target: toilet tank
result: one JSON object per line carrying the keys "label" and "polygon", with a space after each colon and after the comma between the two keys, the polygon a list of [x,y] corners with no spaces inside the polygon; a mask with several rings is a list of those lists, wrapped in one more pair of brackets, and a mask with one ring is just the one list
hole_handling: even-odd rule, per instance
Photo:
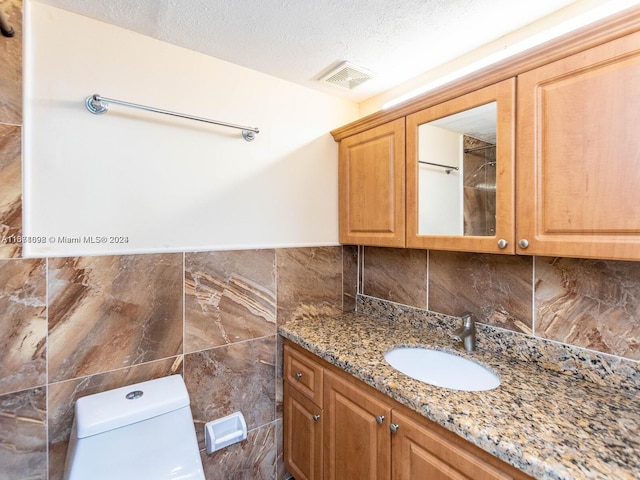
{"label": "toilet tank", "polygon": [[144,480],[205,480],[186,387],[180,375],[174,375],[79,398],[76,402],[74,423],[68,450],[65,471],[65,480],[139,479]]}

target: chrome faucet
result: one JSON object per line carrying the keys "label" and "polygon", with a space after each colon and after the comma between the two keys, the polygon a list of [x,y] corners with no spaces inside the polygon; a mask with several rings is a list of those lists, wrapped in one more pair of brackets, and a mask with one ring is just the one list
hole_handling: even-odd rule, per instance
{"label": "chrome faucet", "polygon": [[453,332],[453,339],[458,342],[462,342],[466,351],[471,352],[475,350],[476,336],[476,332],[475,323],[472,318],[470,312],[462,316],[463,325],[458,329]]}

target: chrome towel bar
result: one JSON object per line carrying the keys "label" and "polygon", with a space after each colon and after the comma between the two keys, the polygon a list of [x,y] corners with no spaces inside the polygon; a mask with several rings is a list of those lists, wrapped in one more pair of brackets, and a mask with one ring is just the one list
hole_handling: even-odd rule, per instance
{"label": "chrome towel bar", "polygon": [[437,167],[444,168],[447,174],[450,174],[452,170],[458,171],[459,167],[441,164],[423,161],[418,161],[418,163]]}
{"label": "chrome towel bar", "polygon": [[111,103],[124,106],[187,119],[208,123],[231,128],[242,130],[242,136],[247,141],[253,141],[260,130],[256,127],[248,127],[230,123],[208,119],[147,106],[119,100],[103,97],[97,94],[94,94],[87,97],[85,101],[86,108],[93,114],[103,114],[107,112]]}

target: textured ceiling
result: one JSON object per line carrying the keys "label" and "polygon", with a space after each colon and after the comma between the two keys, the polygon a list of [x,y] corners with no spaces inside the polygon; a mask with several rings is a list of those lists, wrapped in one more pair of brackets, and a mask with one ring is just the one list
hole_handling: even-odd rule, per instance
{"label": "textured ceiling", "polygon": [[[575,2],[575,0],[149,0],[39,0],[44,3],[129,29],[145,35],[310,87],[319,89],[357,101],[363,100],[444,63]],[[324,86],[317,80],[344,60],[377,73],[375,78],[351,91],[330,85]]]}

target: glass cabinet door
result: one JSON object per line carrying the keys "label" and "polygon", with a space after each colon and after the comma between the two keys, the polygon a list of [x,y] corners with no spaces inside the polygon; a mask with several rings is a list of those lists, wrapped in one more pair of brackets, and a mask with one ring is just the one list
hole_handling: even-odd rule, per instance
{"label": "glass cabinet door", "polygon": [[407,247],[478,252],[488,252],[513,254],[515,250],[514,240],[515,108],[515,79],[512,78],[407,116],[406,126],[407,230]]}

